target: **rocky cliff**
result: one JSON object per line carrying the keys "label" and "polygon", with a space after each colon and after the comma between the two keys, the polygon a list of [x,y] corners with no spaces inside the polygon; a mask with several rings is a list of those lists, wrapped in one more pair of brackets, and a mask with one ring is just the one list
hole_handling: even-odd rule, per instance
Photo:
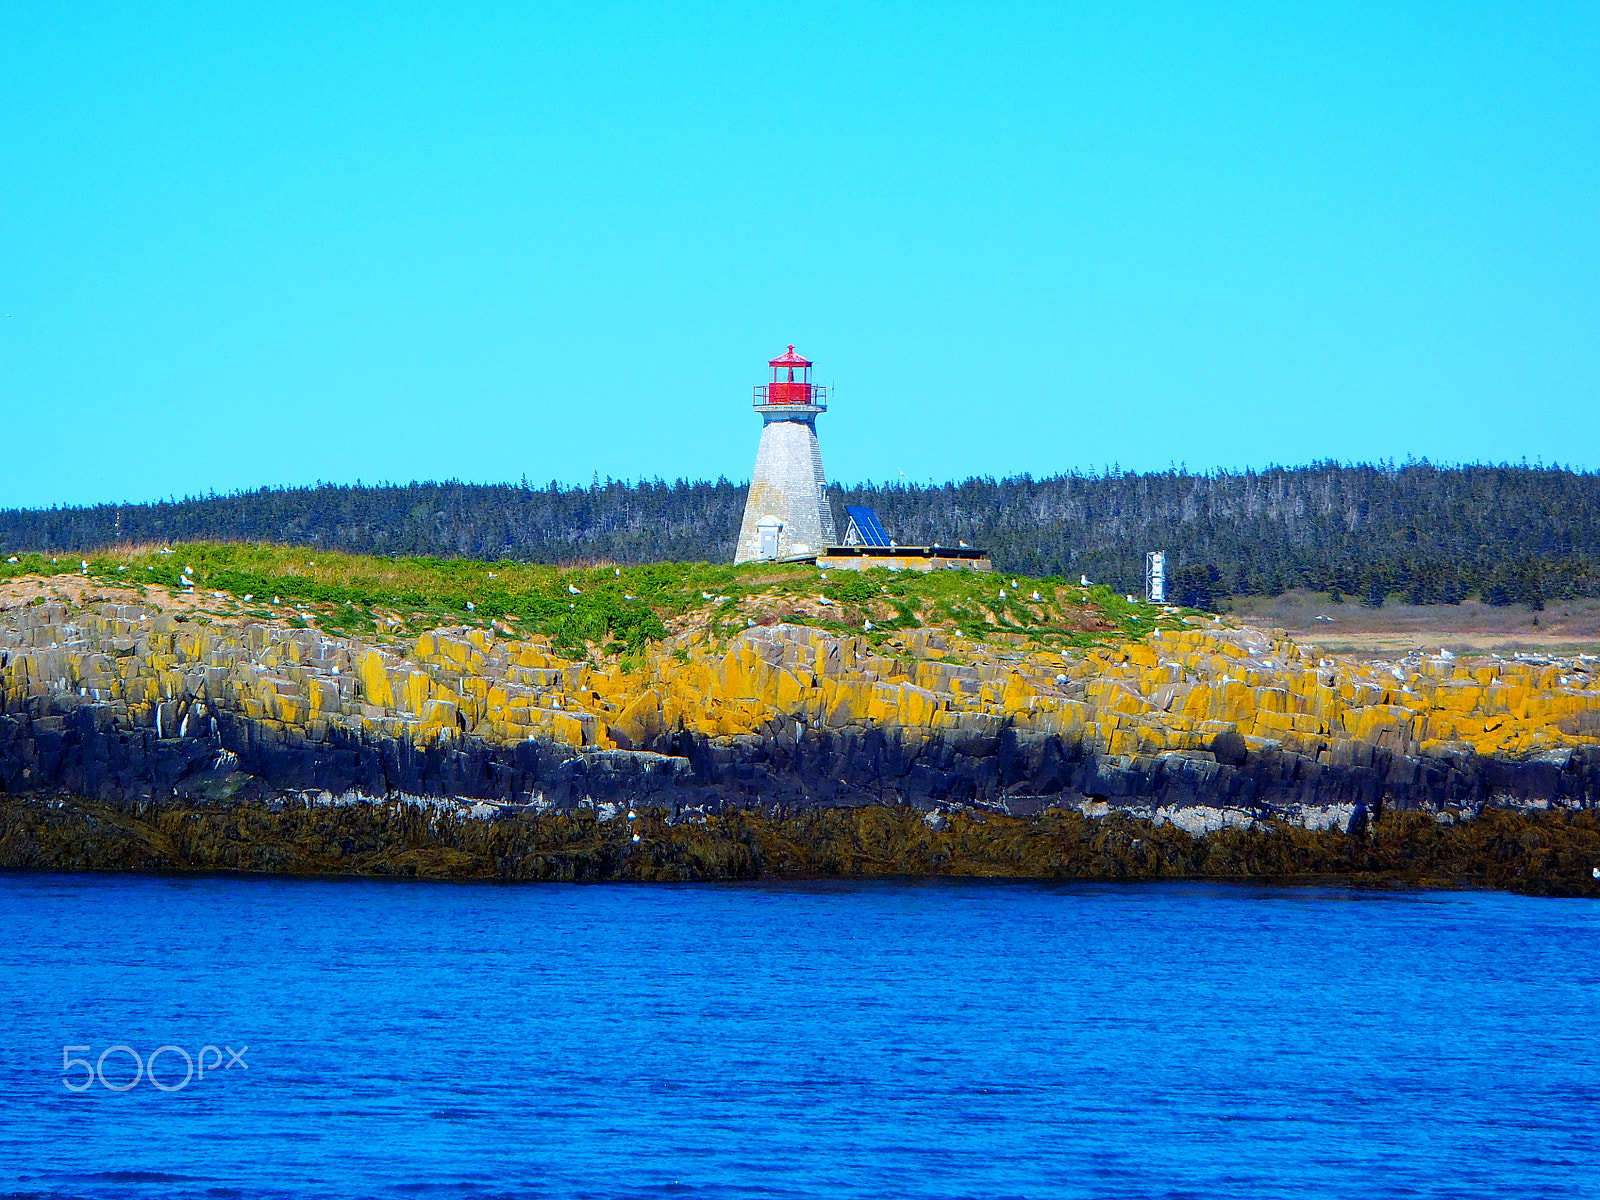
{"label": "rocky cliff", "polygon": [[1026,815],[1064,807],[1095,817],[1118,809],[1195,833],[1268,821],[1351,830],[1393,809],[1426,811],[1449,822],[1495,807],[1588,809],[1600,801],[1600,680],[1592,660],[1457,662],[1446,657],[1395,664],[1336,661],[1261,630],[1172,620],[1145,638],[1085,651],[1040,648],[1018,633],[978,644],[945,630],[917,629],[875,643],[792,624],[753,625],[722,643],[697,630],[657,643],[627,669],[557,656],[543,639],[504,640],[487,629],[438,629],[414,638],[346,637],[274,623],[160,612],[151,606],[105,603],[78,608],[45,601],[6,610],[0,629],[0,785],[8,794],[57,793],[113,804],[301,798],[414,798],[477,813],[572,811],[611,804],[657,807],[676,816],[756,809],[773,818],[817,808],[891,803],[923,811]]}

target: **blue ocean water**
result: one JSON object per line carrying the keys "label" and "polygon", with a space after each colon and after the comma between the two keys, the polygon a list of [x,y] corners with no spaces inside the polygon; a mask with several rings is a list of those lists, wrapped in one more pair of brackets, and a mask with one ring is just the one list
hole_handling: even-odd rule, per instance
{"label": "blue ocean water", "polygon": [[[933,881],[759,886],[484,886],[250,879],[0,875],[0,1194],[89,1197],[1591,1197],[1600,1183],[1600,908],[1591,903],[1474,893],[1397,894],[1201,885],[1103,886]],[[166,1092],[136,1078],[130,1054],[179,1046],[191,1058],[209,1044],[205,1078]],[[156,1078],[169,1089],[184,1079],[184,1057],[165,1050],[155,1063]],[[63,1047],[89,1063],[63,1074]]]}

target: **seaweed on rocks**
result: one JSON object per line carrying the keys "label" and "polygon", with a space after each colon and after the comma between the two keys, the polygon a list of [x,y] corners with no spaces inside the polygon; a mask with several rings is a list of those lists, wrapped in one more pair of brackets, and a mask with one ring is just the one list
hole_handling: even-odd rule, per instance
{"label": "seaweed on rocks", "polygon": [[1119,812],[1098,819],[1058,808],[1029,816],[960,811],[937,817],[904,805],[816,808],[785,817],[740,810],[682,818],[663,808],[512,813],[485,821],[414,802],[347,803],[234,801],[223,804],[115,803],[36,793],[0,798],[0,868],[59,871],[225,872],[480,881],[724,881],[791,878],[928,876],[1135,881],[1204,879],[1277,883],[1339,882],[1355,886],[1488,888],[1539,895],[1600,897],[1600,820],[1593,811],[1486,811],[1471,821],[1442,822],[1432,814],[1390,810],[1354,834],[1272,821],[1199,833]]}

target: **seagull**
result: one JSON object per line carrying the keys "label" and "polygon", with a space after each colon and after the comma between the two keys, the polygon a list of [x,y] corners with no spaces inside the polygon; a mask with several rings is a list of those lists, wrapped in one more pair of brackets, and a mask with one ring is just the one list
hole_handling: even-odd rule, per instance
{"label": "seagull", "polygon": [[495,578],[497,577],[496,573],[490,572],[488,574],[488,578]]}
{"label": "seagull", "polygon": [[714,598],[713,594],[702,590],[701,595],[702,599],[709,600],[715,599]]}
{"label": "seagull", "polygon": [[620,578],[621,573],[620,568],[614,568],[614,574]]}
{"label": "seagull", "polygon": [[1019,586],[1017,580],[1012,580],[1010,585],[1012,589],[1017,589]]}
{"label": "seagull", "polygon": [[969,544],[962,540],[958,539],[958,546],[961,548],[970,548]]}
{"label": "seagull", "polygon": [[998,597],[1000,599],[1005,599],[1007,594],[1004,588],[999,590]]}
{"label": "seagull", "polygon": [[1031,595],[1030,599],[1034,602],[1039,602],[1042,598],[1040,593],[1036,590],[1034,590]]}
{"label": "seagull", "polygon": [[868,620],[864,620],[863,629],[866,631],[871,631],[874,627],[869,618]]}
{"label": "seagull", "polygon": [[1090,586],[1090,581],[1086,574],[1080,574],[1080,585],[1085,587]]}
{"label": "seagull", "polygon": [[13,555],[7,559],[8,563],[17,563],[19,560],[18,556]]}
{"label": "seagull", "polygon": [[582,594],[580,589],[569,583],[568,588],[569,593],[573,595],[578,595]]}
{"label": "seagull", "polygon": [[475,605],[472,601],[467,601],[466,606],[469,611],[475,611]]}

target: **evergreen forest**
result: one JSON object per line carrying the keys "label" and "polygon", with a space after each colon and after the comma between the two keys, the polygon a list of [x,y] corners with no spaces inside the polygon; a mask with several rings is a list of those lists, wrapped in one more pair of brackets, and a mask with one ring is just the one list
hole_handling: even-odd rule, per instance
{"label": "evergreen forest", "polygon": [[[968,544],[988,548],[998,569],[1038,576],[1088,577],[1128,592],[1142,588],[1145,551],[1167,551],[1171,599],[1206,608],[1233,594],[1274,594],[1299,586],[1362,602],[1457,603],[1466,597],[1542,608],[1546,600],[1600,592],[1600,475],[1553,467],[1517,465],[1438,466],[1413,461],[1372,465],[1319,464],[1257,471],[1067,474],[1048,477],[975,478],[939,485],[861,485],[829,488],[841,531],[845,503],[871,505],[901,544]],[[281,488],[142,503],[0,511],[0,552],[84,552],[116,544],[206,540],[270,542],[360,553],[572,564],[731,560],[746,488],[728,481],[596,480],[590,486],[442,483]]]}

